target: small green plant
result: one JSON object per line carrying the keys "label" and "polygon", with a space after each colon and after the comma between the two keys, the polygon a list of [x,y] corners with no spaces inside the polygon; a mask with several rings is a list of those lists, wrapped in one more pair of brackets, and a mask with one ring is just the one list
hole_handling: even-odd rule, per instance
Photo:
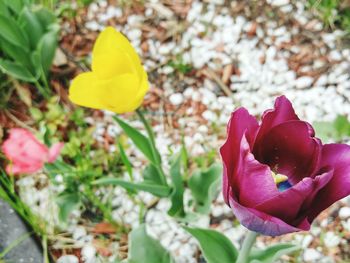
{"label": "small green plant", "polygon": [[339,116],[332,122],[318,122],[314,123],[314,125],[316,132],[317,136],[321,138],[324,141],[334,140],[335,141],[341,141],[345,138],[350,136],[350,123],[346,116]]}
{"label": "small green plant", "polygon": [[349,32],[350,32],[350,5],[346,1],[334,0],[308,0],[308,6],[324,23],[328,27],[333,28],[337,26]]}
{"label": "small green plant", "polygon": [[19,0],[13,1],[8,0],[4,1],[0,1],[0,25],[1,29],[0,34],[0,69],[7,74],[17,79],[35,84],[41,94],[48,98],[50,93],[48,78],[49,71],[56,51],[58,40],[57,38],[59,29],[56,18],[52,12],[44,8],[37,7],[32,5],[30,0]]}
{"label": "small green plant", "polygon": [[186,74],[190,72],[193,68],[191,65],[185,63],[182,58],[181,56],[177,56],[174,60],[170,60],[168,63],[169,66],[173,68],[177,71],[183,74]]}

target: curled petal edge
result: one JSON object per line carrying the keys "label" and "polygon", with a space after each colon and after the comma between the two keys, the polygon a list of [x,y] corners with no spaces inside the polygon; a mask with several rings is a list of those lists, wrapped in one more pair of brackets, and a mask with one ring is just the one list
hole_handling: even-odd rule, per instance
{"label": "curled petal edge", "polygon": [[289,233],[303,231],[308,231],[311,225],[306,218],[296,227],[292,226],[277,218],[267,214],[263,212],[258,211],[254,209],[245,207],[241,205],[231,196],[229,197],[230,206],[233,210],[233,212],[242,225],[252,231],[260,233],[264,235],[273,236],[277,236]]}

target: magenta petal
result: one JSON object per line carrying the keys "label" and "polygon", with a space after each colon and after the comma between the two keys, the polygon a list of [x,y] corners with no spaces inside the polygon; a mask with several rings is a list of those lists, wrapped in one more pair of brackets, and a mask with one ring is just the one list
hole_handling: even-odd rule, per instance
{"label": "magenta petal", "polygon": [[318,166],[321,152],[321,142],[316,138],[312,137],[313,132],[310,129],[311,126],[305,122],[301,121],[289,121],[276,126],[267,132],[254,146],[254,154],[259,161],[268,165],[276,172],[289,176],[289,182],[293,184],[297,183],[305,177],[313,175]]}
{"label": "magenta petal", "polygon": [[235,177],[239,169],[240,143],[244,133],[247,137],[250,143],[252,143],[255,137],[256,132],[258,128],[258,123],[256,119],[252,116],[251,116],[247,110],[243,108],[240,108],[232,113],[228,126],[227,133],[228,133],[226,142],[224,144],[221,148],[220,151],[222,158],[224,167],[223,184],[223,191],[224,199],[228,205],[228,196],[229,188],[239,186],[235,182]]}
{"label": "magenta petal", "polygon": [[293,224],[297,218],[300,218],[299,214],[303,212],[309,208],[310,204],[314,197],[318,192],[321,189],[330,181],[333,175],[333,170],[331,170],[313,178],[307,177],[289,189],[279,193],[278,195],[265,202],[258,205],[253,208],[263,212],[276,217],[290,224]]}
{"label": "magenta petal", "polygon": [[274,109],[269,110],[265,111],[262,117],[262,123],[259,129],[258,135],[257,136],[257,140],[258,140],[263,136],[271,129],[276,126],[282,123],[293,120],[299,120],[298,116],[295,113],[291,103],[285,96],[281,96],[275,99]]}
{"label": "magenta petal", "polygon": [[241,224],[250,230],[266,235],[273,236],[277,236],[288,233],[306,230],[310,230],[310,224],[305,220],[300,223],[297,227],[292,226],[284,222],[278,218],[272,216],[265,213],[252,208],[248,208],[243,206],[236,201],[232,197],[229,200],[234,213]]}
{"label": "magenta petal", "polygon": [[266,165],[262,164],[255,160],[254,155],[250,151],[249,145],[246,140],[244,135],[241,143],[240,160],[240,165],[241,169],[235,178],[238,190],[232,190],[234,195],[236,196],[242,205],[249,207],[254,207],[255,205],[266,201],[277,195],[279,192],[273,179],[270,168]]}
{"label": "magenta petal", "polygon": [[327,185],[316,195],[312,204],[313,205],[309,213],[309,221],[311,222],[318,214],[331,205],[335,202],[349,195],[350,193],[350,146],[343,144],[327,144],[323,146],[320,167],[329,166],[333,168],[334,172],[333,177]]}

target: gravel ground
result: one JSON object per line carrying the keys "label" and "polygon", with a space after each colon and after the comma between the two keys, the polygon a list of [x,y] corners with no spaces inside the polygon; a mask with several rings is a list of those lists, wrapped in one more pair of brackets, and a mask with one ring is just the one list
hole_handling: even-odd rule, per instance
{"label": "gravel ground", "polygon": [[[149,74],[151,89],[144,102],[145,107],[152,113],[153,127],[157,134],[156,142],[164,158],[169,155],[169,150],[176,151],[182,134],[191,156],[201,156],[211,151],[215,152],[222,144],[225,134],[225,127],[231,113],[237,106],[243,106],[256,116],[272,106],[276,96],[284,94],[291,100],[299,117],[310,122],[332,120],[339,114],[350,115],[350,49],[344,48],[341,41],[344,32],[338,30],[327,32],[322,23],[316,19],[306,10],[304,1],[275,0],[257,1],[248,5],[243,1],[213,1],[190,1],[180,4],[174,4],[170,1],[146,1],[144,6],[113,7],[105,1],[90,5],[84,26],[90,31],[99,31],[107,25],[114,25],[128,37],[139,53]],[[269,242],[291,241],[304,247],[296,262],[337,262],[349,260],[350,252],[348,244],[350,240],[350,198],[339,202],[321,214],[310,232],[286,235],[281,238],[259,237],[257,246],[263,247]],[[157,238],[170,251],[178,263],[198,262],[198,245],[166,212],[169,207],[168,201],[162,200],[147,215],[146,220],[149,234]],[[196,221],[196,225],[203,227],[211,226],[225,233],[238,248],[246,231],[243,227],[233,223],[234,217],[220,195],[212,206],[211,216],[203,216]],[[87,227],[81,225],[77,226],[80,211],[76,211],[67,230],[77,247],[82,247],[82,256],[86,262],[99,262],[92,242],[93,238]],[[128,198],[123,189],[117,187],[113,193],[113,218],[134,226],[138,226],[138,207]],[[95,138],[103,144],[105,136],[116,137],[121,131],[111,119],[111,113],[105,111],[102,118],[87,118],[87,122],[96,126]],[[21,190],[23,196],[29,193],[40,201],[31,205],[49,200],[50,190],[32,191],[35,182]],[[130,148],[127,153],[133,154],[132,160],[136,174],[144,167],[145,160],[137,150]],[[59,259],[60,263],[77,262],[75,256],[64,256]],[[146,204],[152,203],[152,196],[144,193],[139,195]],[[142,129],[142,124],[134,120],[133,125]],[[287,255],[282,262],[294,262]],[[108,262],[113,262],[116,255],[111,255]],[[112,154],[116,149],[112,144],[110,150]],[[97,193],[103,201],[104,193]],[[120,247],[115,241],[112,245],[116,248]]]}

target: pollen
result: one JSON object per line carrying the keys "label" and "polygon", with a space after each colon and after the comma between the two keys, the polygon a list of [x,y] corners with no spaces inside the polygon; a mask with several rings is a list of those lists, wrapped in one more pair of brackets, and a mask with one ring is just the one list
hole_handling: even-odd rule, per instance
{"label": "pollen", "polygon": [[277,185],[288,180],[288,177],[284,175],[272,172],[272,176],[276,185]]}

